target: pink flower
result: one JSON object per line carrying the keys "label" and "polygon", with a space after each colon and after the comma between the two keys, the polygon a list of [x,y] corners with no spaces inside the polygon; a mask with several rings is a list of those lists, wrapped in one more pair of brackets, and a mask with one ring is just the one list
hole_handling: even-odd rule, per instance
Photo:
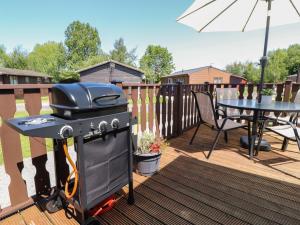
{"label": "pink flower", "polygon": [[160,145],[156,143],[153,143],[150,147],[150,151],[154,153],[159,153],[160,151]]}

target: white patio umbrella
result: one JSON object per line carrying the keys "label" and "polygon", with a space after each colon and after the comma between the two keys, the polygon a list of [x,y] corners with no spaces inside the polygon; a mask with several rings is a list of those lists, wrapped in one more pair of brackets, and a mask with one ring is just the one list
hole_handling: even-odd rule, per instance
{"label": "white patio umbrella", "polygon": [[177,21],[193,28],[199,32],[212,32],[235,31],[246,31],[264,28],[266,29],[265,34],[265,38],[263,56],[260,61],[261,63],[261,77],[259,89],[259,102],[261,98],[260,94],[263,83],[265,67],[267,62],[267,54],[269,30],[269,26],[279,26],[287,24],[296,23],[300,22],[300,0],[195,0],[193,4],[177,19]]}

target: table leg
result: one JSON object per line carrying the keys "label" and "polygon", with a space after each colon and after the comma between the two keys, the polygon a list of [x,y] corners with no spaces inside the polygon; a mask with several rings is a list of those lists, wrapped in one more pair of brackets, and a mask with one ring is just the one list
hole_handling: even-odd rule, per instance
{"label": "table leg", "polygon": [[250,145],[250,152],[249,156],[252,161],[254,153],[255,142],[257,137],[257,133],[258,117],[258,111],[254,111],[253,117],[252,128],[251,142]]}

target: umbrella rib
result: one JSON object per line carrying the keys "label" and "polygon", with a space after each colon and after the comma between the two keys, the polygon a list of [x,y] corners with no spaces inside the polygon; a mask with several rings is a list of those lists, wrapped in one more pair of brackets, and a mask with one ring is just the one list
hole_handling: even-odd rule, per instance
{"label": "umbrella rib", "polygon": [[247,19],[247,20],[242,30],[242,32],[244,32],[247,25],[248,25],[248,21],[249,22],[252,15],[258,3],[258,0],[257,0],[248,18]]}
{"label": "umbrella rib", "polygon": [[203,30],[214,21],[220,16],[233,5],[239,0],[235,0],[231,3],[224,9],[216,16],[211,20],[203,27],[197,32],[201,32]]}
{"label": "umbrella rib", "polygon": [[190,15],[203,8],[207,6],[216,1],[217,0],[213,0],[196,9],[181,17],[176,20],[178,21]]}
{"label": "umbrella rib", "polygon": [[292,0],[289,0],[295,10],[300,17],[300,13],[295,5]]}

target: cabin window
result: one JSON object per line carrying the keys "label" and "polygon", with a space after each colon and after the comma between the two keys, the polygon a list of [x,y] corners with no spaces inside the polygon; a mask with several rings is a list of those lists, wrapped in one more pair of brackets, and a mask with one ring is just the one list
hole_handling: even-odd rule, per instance
{"label": "cabin window", "polygon": [[25,77],[25,83],[30,83],[30,78],[29,77]]}
{"label": "cabin window", "polygon": [[18,84],[18,80],[17,76],[10,76],[10,84]]}
{"label": "cabin window", "polygon": [[221,77],[214,77],[214,83],[223,83],[223,78]]}

